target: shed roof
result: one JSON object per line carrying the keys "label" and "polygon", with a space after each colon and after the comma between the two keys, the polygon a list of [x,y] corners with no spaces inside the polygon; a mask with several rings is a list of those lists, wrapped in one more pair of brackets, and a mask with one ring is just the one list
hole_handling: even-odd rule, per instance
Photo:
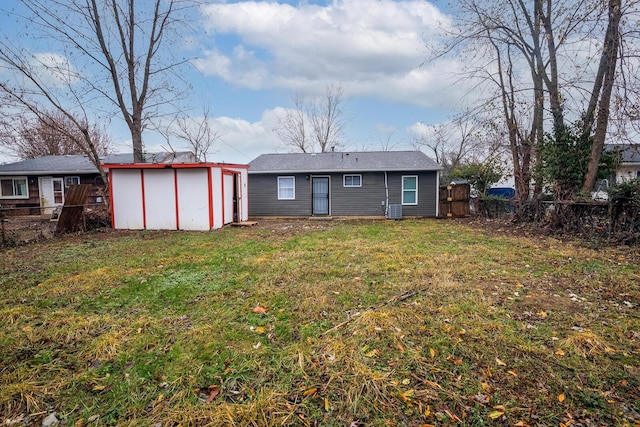
{"label": "shed roof", "polygon": [[[0,175],[17,175],[15,174],[28,175],[61,174],[97,174],[98,171],[88,157],[83,155],[51,155],[33,159],[29,159],[8,164],[0,165]],[[183,158],[183,153],[150,153],[146,155],[149,161],[156,163],[165,163],[179,161],[192,162],[194,157]],[[101,162],[106,163],[122,164],[133,162],[133,153],[120,153],[118,154],[110,154],[103,157]]]}
{"label": "shed roof", "polygon": [[267,154],[261,155],[249,163],[250,168],[249,173],[309,173],[342,172],[398,171],[416,171],[420,170],[435,171],[442,169],[440,165],[420,151],[388,151],[386,152],[331,152],[314,154],[310,153],[289,153]]}

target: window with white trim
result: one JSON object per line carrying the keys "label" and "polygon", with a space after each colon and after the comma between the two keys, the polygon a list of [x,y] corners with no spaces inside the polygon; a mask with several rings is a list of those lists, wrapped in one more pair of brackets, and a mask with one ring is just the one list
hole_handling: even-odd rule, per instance
{"label": "window with white trim", "polygon": [[78,176],[66,176],[64,179],[65,188],[69,188],[72,185],[79,185],[80,183],[80,177]]}
{"label": "window with white trim", "polygon": [[402,176],[402,205],[418,205],[418,176]]}
{"label": "window with white trim", "polygon": [[7,199],[28,199],[28,185],[26,177],[8,177],[6,178],[0,178],[0,197]]}
{"label": "window with white trim", "polygon": [[362,175],[358,174],[352,174],[348,175],[347,174],[343,175],[343,186],[346,187],[361,187],[362,185]]}
{"label": "window with white trim", "polygon": [[278,200],[295,200],[295,176],[282,176],[278,178]]}

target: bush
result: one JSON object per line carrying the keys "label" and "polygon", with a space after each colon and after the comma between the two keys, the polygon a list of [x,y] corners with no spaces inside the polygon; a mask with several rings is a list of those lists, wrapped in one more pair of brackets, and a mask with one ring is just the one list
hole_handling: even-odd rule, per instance
{"label": "bush", "polygon": [[510,199],[498,196],[488,196],[484,195],[479,197],[478,202],[478,212],[480,216],[487,218],[503,218],[509,216],[512,211],[512,204]]}

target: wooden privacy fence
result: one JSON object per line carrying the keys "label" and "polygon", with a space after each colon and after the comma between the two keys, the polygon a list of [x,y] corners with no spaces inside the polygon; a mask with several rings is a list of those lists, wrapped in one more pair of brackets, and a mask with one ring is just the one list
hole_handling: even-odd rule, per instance
{"label": "wooden privacy fence", "polygon": [[462,217],[466,217],[470,215],[470,184],[450,184],[452,185],[440,186],[439,193],[439,217],[451,217],[455,218]]}
{"label": "wooden privacy fence", "polygon": [[62,234],[83,230],[83,218],[84,206],[87,202],[91,189],[91,185],[84,184],[70,186],[65,198],[65,202],[59,217],[55,234]]}

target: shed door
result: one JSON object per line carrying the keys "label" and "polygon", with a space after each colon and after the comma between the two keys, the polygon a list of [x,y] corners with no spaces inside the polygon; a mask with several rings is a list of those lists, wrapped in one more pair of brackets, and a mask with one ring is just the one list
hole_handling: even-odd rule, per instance
{"label": "shed door", "polygon": [[329,177],[312,177],[312,196],[313,202],[312,215],[329,215]]}

